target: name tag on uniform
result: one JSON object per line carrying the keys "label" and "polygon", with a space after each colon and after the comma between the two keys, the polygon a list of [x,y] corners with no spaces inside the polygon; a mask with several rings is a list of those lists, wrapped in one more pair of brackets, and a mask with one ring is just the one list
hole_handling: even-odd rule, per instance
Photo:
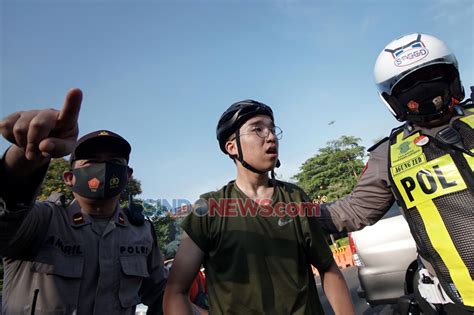
{"label": "name tag on uniform", "polygon": [[425,201],[441,196],[466,189],[467,187],[452,158],[448,154],[441,157],[424,163],[416,158],[406,162],[411,164],[405,168],[402,164],[397,164],[391,168],[393,179],[408,209],[413,207]]}

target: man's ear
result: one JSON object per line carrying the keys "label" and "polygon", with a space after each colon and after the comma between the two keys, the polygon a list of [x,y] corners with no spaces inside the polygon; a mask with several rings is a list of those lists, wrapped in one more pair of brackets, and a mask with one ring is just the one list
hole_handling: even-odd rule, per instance
{"label": "man's ear", "polygon": [[234,140],[230,140],[226,142],[225,147],[226,150],[228,154],[232,156],[235,155],[235,156],[238,155],[237,145],[236,142],[237,141],[235,138]]}
{"label": "man's ear", "polygon": [[132,176],[133,172],[133,168],[127,167],[128,171],[127,172],[127,176],[129,180]]}
{"label": "man's ear", "polygon": [[70,170],[68,171],[64,171],[63,174],[63,179],[67,186],[68,186],[72,187],[74,183],[73,184],[73,180],[74,176],[72,171]]}

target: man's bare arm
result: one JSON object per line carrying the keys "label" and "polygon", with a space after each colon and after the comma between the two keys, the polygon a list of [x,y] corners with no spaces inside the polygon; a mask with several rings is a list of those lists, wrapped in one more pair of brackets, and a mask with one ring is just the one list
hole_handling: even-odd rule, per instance
{"label": "man's bare arm", "polygon": [[188,293],[192,283],[199,270],[204,257],[204,253],[185,232],[183,234],[180,246],[173,263],[165,291],[164,302],[164,313],[168,315],[172,315],[176,314],[181,315],[192,315],[193,313],[192,305],[190,301]]}
{"label": "man's bare arm", "polygon": [[321,275],[322,279],[323,288],[326,296],[330,304],[336,315],[351,315],[355,314],[352,302],[350,296],[349,291],[344,278],[338,267],[334,261],[333,262],[330,267]]}

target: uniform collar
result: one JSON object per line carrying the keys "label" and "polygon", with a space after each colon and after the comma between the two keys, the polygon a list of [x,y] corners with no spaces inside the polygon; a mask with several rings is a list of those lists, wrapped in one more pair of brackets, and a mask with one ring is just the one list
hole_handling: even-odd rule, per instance
{"label": "uniform collar", "polygon": [[[81,227],[92,223],[92,217],[83,211],[75,199],[70,204],[67,209],[68,217],[70,221],[70,225],[74,227]],[[122,209],[118,204],[114,213],[111,218],[111,221],[115,221],[116,225],[123,226],[127,226],[130,224],[127,217]]]}
{"label": "uniform collar", "polygon": [[455,115],[450,119],[449,123],[442,124],[442,125],[430,128],[426,127],[418,126],[411,123],[407,122],[403,125],[403,139],[404,139],[418,132],[419,132],[424,135],[429,136],[435,137],[437,133],[448,126],[451,126],[453,122],[454,121],[464,116],[460,115]]}

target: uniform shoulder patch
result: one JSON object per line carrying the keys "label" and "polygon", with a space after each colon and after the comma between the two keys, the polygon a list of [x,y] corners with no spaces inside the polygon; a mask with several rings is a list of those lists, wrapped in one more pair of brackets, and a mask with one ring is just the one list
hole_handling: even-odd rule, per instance
{"label": "uniform shoulder patch", "polygon": [[389,140],[389,137],[385,137],[379,141],[369,148],[368,149],[368,150],[366,151],[371,152],[381,145],[383,143]]}

